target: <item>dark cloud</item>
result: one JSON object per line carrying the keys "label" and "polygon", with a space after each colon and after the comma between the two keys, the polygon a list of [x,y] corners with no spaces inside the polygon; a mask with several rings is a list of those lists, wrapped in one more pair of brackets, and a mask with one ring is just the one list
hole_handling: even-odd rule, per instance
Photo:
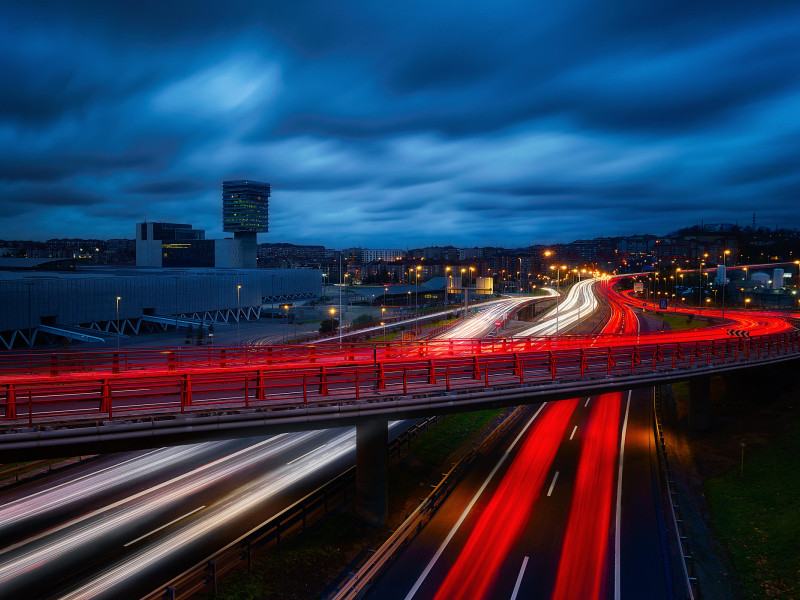
{"label": "dark cloud", "polygon": [[[5,7],[0,33],[4,72],[0,85],[0,205],[5,231],[28,231],[31,237],[80,236],[103,230],[114,236],[130,235],[132,219],[197,219],[196,226],[218,235],[220,182],[225,178],[261,178],[273,184],[270,240],[320,242],[331,246],[436,243],[480,244],[501,239],[511,244],[538,236],[571,238],[632,227],[660,232],[701,220],[734,221],[758,210],[789,224],[797,219],[796,157],[800,155],[799,7],[795,1],[703,0],[694,3],[567,0],[546,6],[522,2],[435,4],[413,0],[397,5],[360,0],[345,6],[330,2],[272,3],[232,0],[223,4],[180,1],[159,4],[33,1]],[[49,211],[57,218],[32,219],[35,211]]]}
{"label": "dark cloud", "polygon": [[200,181],[188,178],[177,178],[173,179],[156,180],[140,182],[127,187],[124,191],[130,194],[163,195],[167,194],[172,195],[193,194],[207,189],[207,185]]}

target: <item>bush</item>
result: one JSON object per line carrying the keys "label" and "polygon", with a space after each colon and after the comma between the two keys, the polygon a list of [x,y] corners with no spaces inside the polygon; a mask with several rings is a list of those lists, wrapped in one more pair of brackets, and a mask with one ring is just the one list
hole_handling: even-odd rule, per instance
{"label": "bush", "polygon": [[353,326],[357,328],[360,327],[365,327],[378,322],[375,318],[367,314],[363,314],[353,320]]}
{"label": "bush", "polygon": [[322,321],[319,329],[319,333],[323,334],[332,332],[337,330],[339,325],[339,321],[333,318],[329,318]]}

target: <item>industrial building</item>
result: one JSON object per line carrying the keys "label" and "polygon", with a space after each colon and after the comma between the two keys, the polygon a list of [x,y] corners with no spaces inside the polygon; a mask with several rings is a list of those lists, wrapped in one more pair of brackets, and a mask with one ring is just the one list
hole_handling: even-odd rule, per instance
{"label": "industrial building", "polygon": [[36,344],[51,344],[63,339],[91,342],[103,342],[118,335],[134,335],[149,331],[194,327],[202,323],[232,322],[260,318],[264,304],[289,302],[295,303],[321,295],[321,271],[302,269],[217,270],[213,269],[152,269],[93,267],[78,267],[69,272],[23,271],[4,271],[0,260],[0,295],[3,299],[3,309],[0,313],[0,346],[8,349]]}

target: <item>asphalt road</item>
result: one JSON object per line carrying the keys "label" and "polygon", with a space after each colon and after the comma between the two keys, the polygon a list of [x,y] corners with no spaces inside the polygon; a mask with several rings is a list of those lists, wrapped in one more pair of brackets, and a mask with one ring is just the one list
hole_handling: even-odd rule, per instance
{"label": "asphalt road", "polygon": [[[354,429],[339,429],[266,438],[207,443],[103,458],[55,476],[0,491],[0,598],[134,598],[152,590],[154,585],[189,567],[354,464]],[[392,435],[402,430],[402,424],[391,429]]]}
{"label": "asphalt road", "polygon": [[558,402],[536,408],[536,414],[523,422],[495,451],[481,460],[466,476],[429,523],[371,589],[367,597],[376,600],[528,598],[558,600],[591,598],[631,600],[672,598],[670,562],[660,505],[657,466],[653,461],[653,438],[651,428],[651,390],[641,390]]}

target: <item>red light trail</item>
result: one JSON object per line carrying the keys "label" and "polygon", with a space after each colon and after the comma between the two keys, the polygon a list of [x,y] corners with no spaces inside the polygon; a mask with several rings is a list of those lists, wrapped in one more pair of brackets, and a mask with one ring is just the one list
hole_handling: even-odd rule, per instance
{"label": "red light trail", "polygon": [[577,404],[577,398],[548,405],[542,417],[530,432],[489,503],[483,512],[463,549],[435,596],[435,600],[477,600],[491,597],[491,590],[500,569],[510,549],[519,539],[530,518],[535,503],[540,495],[557,450],[564,436],[571,416]]}
{"label": "red light trail", "polygon": [[596,599],[603,596],[602,591],[608,576],[607,557],[614,485],[619,443],[619,425],[621,401],[621,393],[603,394],[597,398],[589,417],[583,439],[569,518],[561,553],[552,600]]}

